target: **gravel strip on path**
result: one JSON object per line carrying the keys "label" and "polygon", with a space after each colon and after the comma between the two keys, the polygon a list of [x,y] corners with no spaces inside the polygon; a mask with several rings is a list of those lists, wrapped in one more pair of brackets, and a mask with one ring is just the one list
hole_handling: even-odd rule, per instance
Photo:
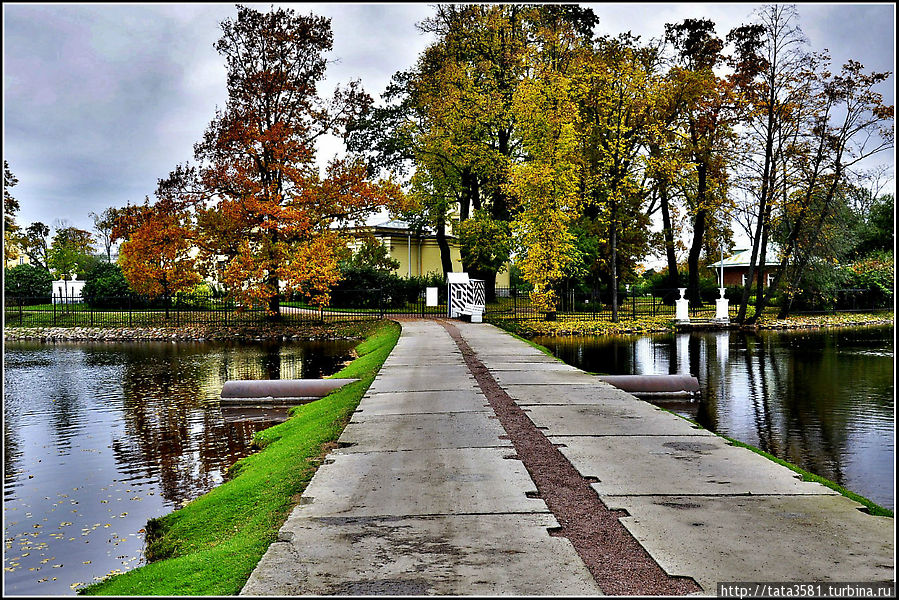
{"label": "gravel strip on path", "polygon": [[553,535],[568,538],[604,593],[611,595],[683,595],[703,591],[691,578],[669,577],[619,521],[626,511],[611,511],[603,503],[589,483],[532,422],[527,415],[500,386],[461,335],[457,327],[445,321],[440,321],[460,349],[467,366],[485,395],[537,487],[538,492],[562,527]]}

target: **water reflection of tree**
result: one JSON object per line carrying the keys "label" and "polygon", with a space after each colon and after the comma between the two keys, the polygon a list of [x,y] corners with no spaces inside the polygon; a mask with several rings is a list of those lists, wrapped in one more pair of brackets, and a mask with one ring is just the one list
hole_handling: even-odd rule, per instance
{"label": "water reflection of tree", "polygon": [[[749,394],[748,400],[753,410],[752,418],[755,427],[756,445],[761,449],[774,455],[783,457],[783,448],[779,442],[784,439],[775,431],[772,407],[770,401],[769,374],[773,376],[775,381],[774,388],[779,390],[780,372],[773,358],[773,354],[769,352],[764,341],[741,332],[739,336],[741,346],[745,348],[744,357],[744,364]],[[770,373],[766,366],[766,362],[770,357],[772,368]]]}
{"label": "water reflection of tree", "polygon": [[113,442],[113,451],[126,472],[134,477],[151,477],[159,480],[163,497],[174,504],[213,487],[217,479],[217,473],[227,466],[230,457],[221,455],[221,444],[210,440],[230,440],[229,444],[242,443],[245,448],[252,433],[220,422],[210,421],[201,384],[211,372],[218,371],[216,354],[201,348],[178,348],[154,345],[146,351],[129,353],[122,376],[126,438]]}
{"label": "water reflection of tree", "polygon": [[[195,497],[213,487],[229,465],[246,455],[254,433],[269,426],[272,422],[226,422],[215,404],[208,404],[206,400],[216,397],[225,381],[231,379],[273,379],[299,376],[309,356],[301,345],[270,343],[250,347],[231,344],[212,347],[200,344],[145,344],[127,351],[123,366],[122,383],[124,402],[125,436],[113,442],[113,451],[123,471],[131,478],[153,478],[159,480],[163,497],[172,503]],[[352,342],[344,344],[323,344],[316,350],[316,366],[329,374],[346,357]]]}
{"label": "water reflection of tree", "polygon": [[50,401],[47,407],[54,436],[54,447],[59,454],[69,454],[71,450],[71,438],[81,433],[79,425],[83,420],[84,400],[85,393],[82,378],[89,376],[90,371],[84,360],[84,352],[79,349],[63,347],[55,349],[56,359],[53,368],[54,372],[48,375],[46,393],[40,396]]}

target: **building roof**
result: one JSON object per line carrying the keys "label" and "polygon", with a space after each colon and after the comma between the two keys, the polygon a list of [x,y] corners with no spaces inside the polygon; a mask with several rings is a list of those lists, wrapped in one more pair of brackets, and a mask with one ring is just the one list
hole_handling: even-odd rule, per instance
{"label": "building roof", "polygon": [[[751,254],[751,249],[744,248],[742,249],[736,249],[732,255],[723,260],[723,268],[736,267],[748,267],[750,262]],[[779,266],[780,262],[777,249],[769,245],[766,251],[766,266]],[[717,269],[722,267],[722,261],[718,261],[708,265],[708,267]]]}
{"label": "building roof", "polygon": [[[367,221],[364,225],[350,228],[358,230],[369,230],[375,233],[383,233],[399,235],[409,235],[410,233],[416,238],[418,234],[414,230],[410,231],[410,226],[408,222],[398,219],[394,219],[384,216],[379,215]],[[420,235],[425,238],[435,237],[435,232],[429,227],[424,227]],[[447,239],[454,239],[455,237],[448,230],[446,234]]]}

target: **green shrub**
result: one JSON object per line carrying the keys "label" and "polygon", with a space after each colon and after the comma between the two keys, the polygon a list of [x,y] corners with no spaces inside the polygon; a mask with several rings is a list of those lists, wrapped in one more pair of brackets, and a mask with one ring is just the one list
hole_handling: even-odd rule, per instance
{"label": "green shrub", "polygon": [[93,308],[123,308],[128,306],[128,296],[132,293],[119,265],[103,262],[99,262],[87,273],[82,294],[84,301]]}
{"label": "green shrub", "polygon": [[49,300],[52,290],[52,276],[47,270],[28,264],[22,264],[5,270],[4,277],[4,295],[8,298],[13,297],[35,299],[39,298]]}
{"label": "green shrub", "polygon": [[343,278],[331,292],[331,306],[338,308],[361,308],[365,309],[386,308],[401,308],[418,300],[426,287],[437,287],[441,291],[441,297],[445,297],[444,277],[439,274],[430,274],[420,277],[401,277],[393,273],[366,267],[345,266],[342,272]]}

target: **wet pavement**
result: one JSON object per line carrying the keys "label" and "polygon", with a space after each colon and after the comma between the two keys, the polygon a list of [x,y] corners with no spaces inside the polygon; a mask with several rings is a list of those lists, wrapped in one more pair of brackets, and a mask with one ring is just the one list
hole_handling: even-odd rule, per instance
{"label": "wet pavement", "polygon": [[[559,518],[538,495],[534,481],[541,479],[518,456],[452,337],[438,321],[404,321],[402,336],[338,442],[341,447],[329,455],[241,593],[245,595],[424,595],[593,595],[619,592],[621,588],[599,583],[568,538],[558,536]],[[497,383],[592,488],[607,509],[621,510],[618,520],[668,576],[693,579],[705,594],[715,594],[717,582],[758,581],[893,581],[894,520],[865,514],[860,505],[819,484],[804,482],[793,472],[579,371],[567,367],[491,325],[454,323],[465,342]]]}

